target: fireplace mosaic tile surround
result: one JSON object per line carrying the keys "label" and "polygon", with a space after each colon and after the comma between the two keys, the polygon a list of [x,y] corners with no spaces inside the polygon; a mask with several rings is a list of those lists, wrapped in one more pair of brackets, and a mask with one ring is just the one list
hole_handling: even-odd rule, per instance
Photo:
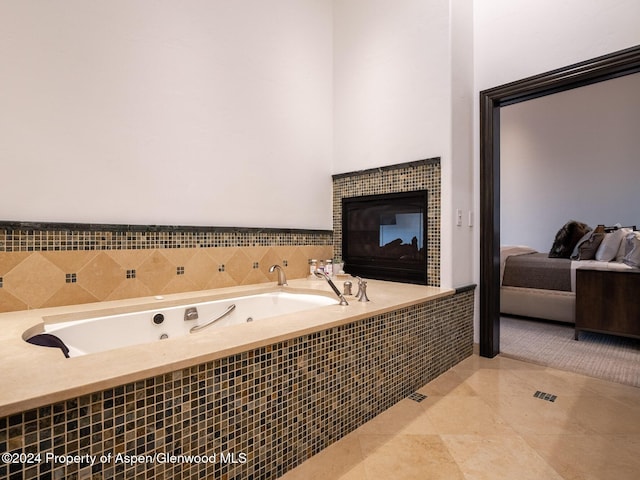
{"label": "fireplace mosaic tile surround", "polygon": [[428,191],[427,218],[427,286],[440,286],[440,261],[441,187],[440,158],[433,158],[418,161],[348,173],[333,175],[333,235],[334,253],[336,257],[340,257],[342,253],[342,199],[346,197],[353,197],[413,191],[426,189]]}
{"label": "fireplace mosaic tile surround", "polygon": [[[0,480],[27,479],[185,479],[263,480],[276,478],[380,413],[473,353],[473,289],[451,296],[381,314],[344,325],[257,348],[238,354],[19,413],[0,419],[0,451],[14,453],[16,463],[0,462]],[[76,456],[84,462],[63,462]]]}

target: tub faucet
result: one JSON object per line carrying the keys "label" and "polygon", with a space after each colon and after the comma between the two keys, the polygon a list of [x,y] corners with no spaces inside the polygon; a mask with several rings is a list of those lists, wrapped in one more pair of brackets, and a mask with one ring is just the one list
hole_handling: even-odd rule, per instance
{"label": "tub faucet", "polygon": [[366,302],[370,301],[367,296],[366,290],[367,284],[367,282],[360,277],[356,277],[356,278],[358,282],[358,290],[356,294],[356,298],[361,302]]}
{"label": "tub faucet", "polygon": [[273,273],[276,269],[277,270],[278,276],[278,281],[277,285],[280,286],[287,286],[287,282],[285,273],[281,266],[277,264],[273,265],[269,268],[269,273]]}
{"label": "tub faucet", "polygon": [[340,300],[340,305],[344,305],[344,306],[348,305],[348,303],[344,297],[340,292],[328,275],[326,273],[322,271],[316,270],[314,274],[320,278],[324,278],[328,283]]}

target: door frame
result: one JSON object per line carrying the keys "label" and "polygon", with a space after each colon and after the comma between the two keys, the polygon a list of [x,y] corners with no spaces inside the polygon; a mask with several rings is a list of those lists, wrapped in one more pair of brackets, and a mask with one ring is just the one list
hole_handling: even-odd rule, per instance
{"label": "door frame", "polygon": [[480,284],[480,356],[491,358],[500,353],[500,108],[509,105],[576,88],[640,72],[640,45],[489,89],[480,92]]}

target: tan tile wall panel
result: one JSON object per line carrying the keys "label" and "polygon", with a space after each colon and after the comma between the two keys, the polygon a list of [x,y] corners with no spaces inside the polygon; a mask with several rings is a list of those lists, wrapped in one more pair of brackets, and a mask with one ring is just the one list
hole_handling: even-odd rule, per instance
{"label": "tan tile wall panel", "polygon": [[[210,478],[230,480],[258,480],[275,479],[380,413],[472,354],[473,344],[473,290],[379,315],[349,324],[288,340],[214,361],[0,418],[0,452],[11,452],[18,461],[14,463],[0,462],[0,480],[21,479],[158,479],[191,480]],[[182,460],[164,463],[158,455],[217,455],[210,463]],[[63,456],[95,455],[96,463],[62,463]],[[138,464],[123,463],[124,458],[138,458]]]}
{"label": "tan tile wall panel", "polygon": [[277,263],[283,265],[288,278],[302,278],[308,274],[308,258],[333,258],[333,249],[331,245],[249,246],[194,248],[170,248],[107,250],[21,251],[0,252],[0,312],[57,306],[200,290],[248,284],[255,284],[276,281],[275,275],[268,272],[270,266]]}

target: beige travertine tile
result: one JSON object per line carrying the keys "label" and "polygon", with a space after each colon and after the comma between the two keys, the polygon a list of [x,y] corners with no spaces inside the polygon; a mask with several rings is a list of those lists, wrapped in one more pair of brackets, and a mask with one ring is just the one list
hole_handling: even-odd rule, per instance
{"label": "beige travertine tile", "polygon": [[521,370],[514,370],[510,372],[522,380],[530,384],[534,390],[538,390],[558,395],[566,396],[589,395],[596,393],[588,387],[589,383],[589,378],[582,375],[550,369],[544,370],[529,371]]}
{"label": "beige travertine tile", "polygon": [[185,271],[185,275],[177,275],[168,282],[159,293],[165,294],[176,293],[182,293],[195,291],[199,288],[190,280]]}
{"label": "beige travertine tile", "polygon": [[96,302],[100,300],[87,291],[81,286],[76,283],[63,284],[64,285],[41,306],[44,307],[69,305]]}
{"label": "beige travertine tile", "polygon": [[151,249],[125,249],[121,250],[107,250],[102,253],[106,254],[124,269],[136,269],[157,250]]}
{"label": "beige travertine tile", "polygon": [[270,282],[273,280],[267,277],[263,271],[259,268],[255,269],[251,268],[253,269],[249,270],[244,278],[240,283],[242,285],[249,285]]}
{"label": "beige travertine tile", "polygon": [[158,250],[162,255],[166,257],[171,264],[176,267],[180,266],[184,266],[194,257],[196,253],[199,249],[195,248],[172,248],[170,249],[164,249]]}
{"label": "beige travertine tile", "polygon": [[443,441],[464,474],[465,480],[489,480],[500,479],[537,480],[541,479],[550,480],[562,480],[561,476],[532,448],[519,435],[482,435],[443,435]]}
{"label": "beige travertine tile", "polygon": [[0,276],[4,276],[12,269],[34,253],[30,252],[0,252]]}
{"label": "beige travertine tile", "polygon": [[464,381],[464,376],[452,370],[449,371],[440,376],[425,386],[418,390],[419,393],[429,396],[461,395],[466,396],[473,396],[477,395],[474,389]]}
{"label": "beige travertine tile", "polygon": [[88,250],[80,250],[76,251],[45,251],[41,253],[45,258],[57,266],[66,273],[75,273],[97,256],[99,252]]}
{"label": "beige travertine tile", "polygon": [[19,310],[24,310],[28,308],[28,305],[24,302],[17,298],[13,295],[6,291],[6,288],[0,288],[0,312],[7,312]]}
{"label": "beige travertine tile", "polygon": [[[277,272],[269,273],[269,269],[272,265],[276,264],[282,266],[282,259],[273,248],[267,248],[264,252],[262,256],[258,260],[260,269],[264,276],[271,281],[277,281]],[[285,271],[286,274],[286,268]]]}
{"label": "beige travertine tile", "polygon": [[309,258],[303,251],[301,247],[294,247],[288,257],[288,266],[286,270],[288,278],[306,278],[309,274],[309,266],[308,262]]}
{"label": "beige travertine tile", "polygon": [[238,285],[242,284],[252,268],[253,263],[248,256],[243,250],[239,249],[228,259],[228,261],[225,266],[225,272],[231,276]]}
{"label": "beige travertine tile", "polygon": [[440,437],[436,435],[359,435],[367,479],[385,479],[422,480],[427,479],[440,480],[465,480],[463,474]]}
{"label": "beige travertine tile", "polygon": [[427,417],[433,425],[437,434],[489,434],[493,435],[502,434],[514,434],[513,430],[504,419],[493,410],[480,396],[445,396],[441,397],[431,396],[420,403]]}
{"label": "beige travertine tile", "polygon": [[319,453],[309,459],[301,466],[289,472],[280,478],[283,480],[367,480],[363,463],[363,457],[358,436],[352,433],[344,437],[337,443],[331,445]]}
{"label": "beige travertine tile", "polygon": [[100,300],[106,299],[109,295],[126,278],[126,270],[110,256],[107,253],[101,252],[82,268],[77,273],[77,283],[90,293]]}
{"label": "beige travertine tile", "polygon": [[207,288],[221,288],[225,287],[236,286],[237,284],[233,278],[229,274],[225,272],[219,272],[217,271],[212,273],[207,284]]}
{"label": "beige travertine tile", "polygon": [[34,253],[26,258],[5,275],[3,277],[3,287],[7,292],[26,304],[33,308],[37,308],[41,306],[58,290],[65,284],[65,272],[58,267],[46,258],[40,253]]}
{"label": "beige travertine tile", "polygon": [[552,402],[533,397],[533,392],[531,395],[503,396],[485,397],[487,402],[495,412],[520,434],[527,434],[546,433],[557,434],[564,433],[577,434],[594,433],[594,430],[587,426],[574,415],[573,408],[575,397],[561,397]]}
{"label": "beige travertine tile", "polygon": [[640,409],[636,406],[635,408],[613,398],[598,396],[589,397],[583,396],[574,401],[571,408],[571,417],[575,422],[579,422],[587,428],[602,434],[640,434]]}
{"label": "beige travertine tile", "polygon": [[[629,480],[637,478],[640,467],[640,434],[636,431],[640,423],[640,389],[504,358],[484,359],[474,355],[417,391],[429,397],[418,404],[404,399],[353,432],[360,439],[367,480],[416,478],[425,479],[434,478],[499,479]],[[562,392],[554,403],[535,398],[530,390],[536,384]],[[296,469],[296,479],[304,478],[306,463]],[[322,478],[316,465],[313,478]],[[432,459],[437,466],[425,463],[425,458]],[[452,461],[460,470],[451,472]],[[423,410],[424,414],[416,415],[416,409]],[[447,455],[441,454],[444,446]]]}
{"label": "beige travertine tile", "polygon": [[215,275],[218,273],[219,266],[225,263],[224,257],[219,260],[213,253],[214,250],[224,250],[222,249],[199,249],[185,264],[185,273],[192,282],[200,289],[215,288],[213,283]]}
{"label": "beige travertine tile", "polygon": [[136,278],[145,285],[152,294],[158,294],[164,291],[167,284],[177,276],[176,268],[160,251],[156,250],[139,265],[136,269]]}
{"label": "beige travertine tile", "polygon": [[148,296],[157,294],[159,292],[152,292],[143,282],[136,278],[132,278],[130,279],[126,279],[120,282],[112,292],[108,295],[107,300],[113,300]]}
{"label": "beige travertine tile", "polygon": [[388,409],[357,429],[355,433],[362,434],[383,434],[388,435],[399,434],[428,435],[437,433],[436,429],[418,403],[409,399],[405,399]]}
{"label": "beige travertine tile", "polygon": [[566,480],[599,480],[603,479],[630,480],[637,480],[640,469],[640,458],[637,454],[640,449],[640,436],[566,435],[553,435],[543,434],[541,435],[527,435],[523,438]]}
{"label": "beige travertine tile", "polygon": [[[640,404],[640,388],[629,385],[625,385],[604,380],[599,378],[591,377],[563,371],[550,369],[556,377],[570,379],[573,377],[579,377],[584,379],[584,383],[580,391],[586,394],[590,393],[598,395],[615,397],[622,396],[622,397],[629,396],[636,404]],[[638,375],[640,375],[640,366]]]}
{"label": "beige travertine tile", "polygon": [[[516,375],[516,371],[507,369],[481,369],[468,375],[464,382],[479,395],[484,396],[507,395],[533,395],[538,388],[536,384],[528,379],[526,375],[523,377]],[[530,371],[521,370],[517,370],[528,373]]]}

